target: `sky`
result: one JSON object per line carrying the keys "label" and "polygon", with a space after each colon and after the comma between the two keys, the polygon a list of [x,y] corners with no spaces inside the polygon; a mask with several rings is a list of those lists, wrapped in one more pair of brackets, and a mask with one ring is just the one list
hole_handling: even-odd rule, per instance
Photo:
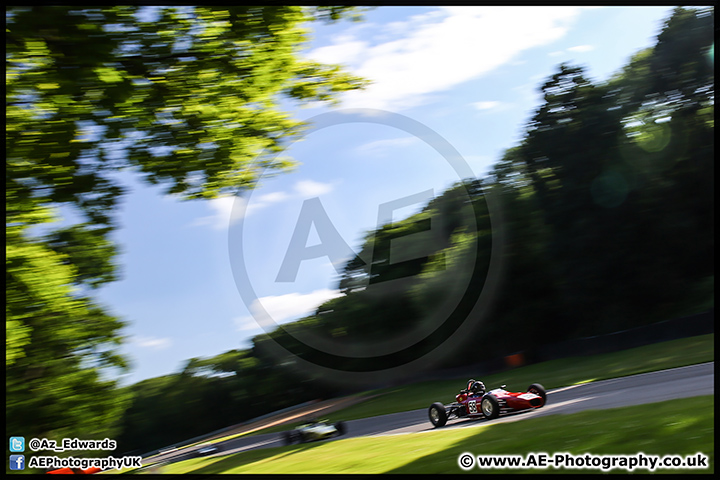
{"label": "sky", "polygon": [[[519,143],[525,124],[542,101],[537,88],[563,61],[583,66],[592,81],[602,82],[618,71],[638,50],[651,46],[673,7],[379,7],[366,12],[361,23],[346,21],[330,25],[314,24],[304,56],[323,62],[342,64],[351,72],[373,81],[366,90],[345,93],[338,107],[285,105],[294,117],[316,125],[301,140],[291,144],[285,152],[299,163],[292,172],[261,180],[257,187],[243,196],[204,201],[180,201],[128,175],[121,177],[129,192],[121,203],[114,239],[119,245],[120,280],[99,289],[97,300],[126,322],[123,352],[130,361],[131,371],[121,376],[122,385],[181,371],[189,358],[214,356],[229,350],[250,348],[252,338],[266,327],[304,317],[329,298],[337,297],[338,270],[353,252],[359,252],[363,236],[387,221],[397,221],[417,211],[431,198],[467,176],[484,177],[505,151]],[[313,245],[326,246],[340,237],[323,255],[311,255]]]}

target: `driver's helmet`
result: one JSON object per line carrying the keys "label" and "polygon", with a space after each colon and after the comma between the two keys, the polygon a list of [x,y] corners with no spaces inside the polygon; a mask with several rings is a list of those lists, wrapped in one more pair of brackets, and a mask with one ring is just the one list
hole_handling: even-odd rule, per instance
{"label": "driver's helmet", "polygon": [[485,386],[483,382],[479,381],[474,381],[470,386],[469,390],[473,393],[478,394],[484,394],[485,392]]}

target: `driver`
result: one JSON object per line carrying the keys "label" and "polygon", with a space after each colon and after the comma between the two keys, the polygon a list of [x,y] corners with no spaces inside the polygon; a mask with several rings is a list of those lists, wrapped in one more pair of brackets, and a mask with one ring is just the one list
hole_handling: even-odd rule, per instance
{"label": "driver", "polygon": [[484,395],[485,391],[485,386],[483,382],[474,380],[475,379],[470,379],[467,383],[466,389],[461,391],[461,393],[466,393],[473,396],[480,396]]}

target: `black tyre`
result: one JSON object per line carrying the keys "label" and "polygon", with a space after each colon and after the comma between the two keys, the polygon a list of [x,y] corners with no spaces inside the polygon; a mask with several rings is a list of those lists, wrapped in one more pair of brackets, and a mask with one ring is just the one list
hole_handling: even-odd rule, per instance
{"label": "black tyre", "polygon": [[293,432],[288,431],[283,433],[283,441],[284,445],[289,445],[293,443],[294,441],[294,432]]}
{"label": "black tyre", "polygon": [[542,403],[541,407],[545,405],[547,401],[547,396],[546,392],[544,388],[541,384],[535,383],[528,387],[527,392],[535,394],[541,397],[542,399]]}
{"label": "black tyre", "polygon": [[439,402],[435,402],[430,406],[428,414],[429,414],[429,418],[434,427],[440,427],[444,426],[447,422],[448,417],[445,408],[443,404]]}
{"label": "black tyre", "polygon": [[346,432],[346,427],[344,422],[341,421],[334,424],[339,436],[344,435]]}
{"label": "black tyre", "polygon": [[488,419],[494,419],[498,417],[500,413],[500,408],[499,403],[495,396],[491,394],[486,394],[481,401],[481,410],[484,416]]}

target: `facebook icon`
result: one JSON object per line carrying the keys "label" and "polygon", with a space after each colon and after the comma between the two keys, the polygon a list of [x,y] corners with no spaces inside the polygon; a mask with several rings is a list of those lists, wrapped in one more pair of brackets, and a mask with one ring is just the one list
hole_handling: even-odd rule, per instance
{"label": "facebook icon", "polygon": [[24,455],[10,455],[10,470],[24,470],[25,466],[25,462]]}

